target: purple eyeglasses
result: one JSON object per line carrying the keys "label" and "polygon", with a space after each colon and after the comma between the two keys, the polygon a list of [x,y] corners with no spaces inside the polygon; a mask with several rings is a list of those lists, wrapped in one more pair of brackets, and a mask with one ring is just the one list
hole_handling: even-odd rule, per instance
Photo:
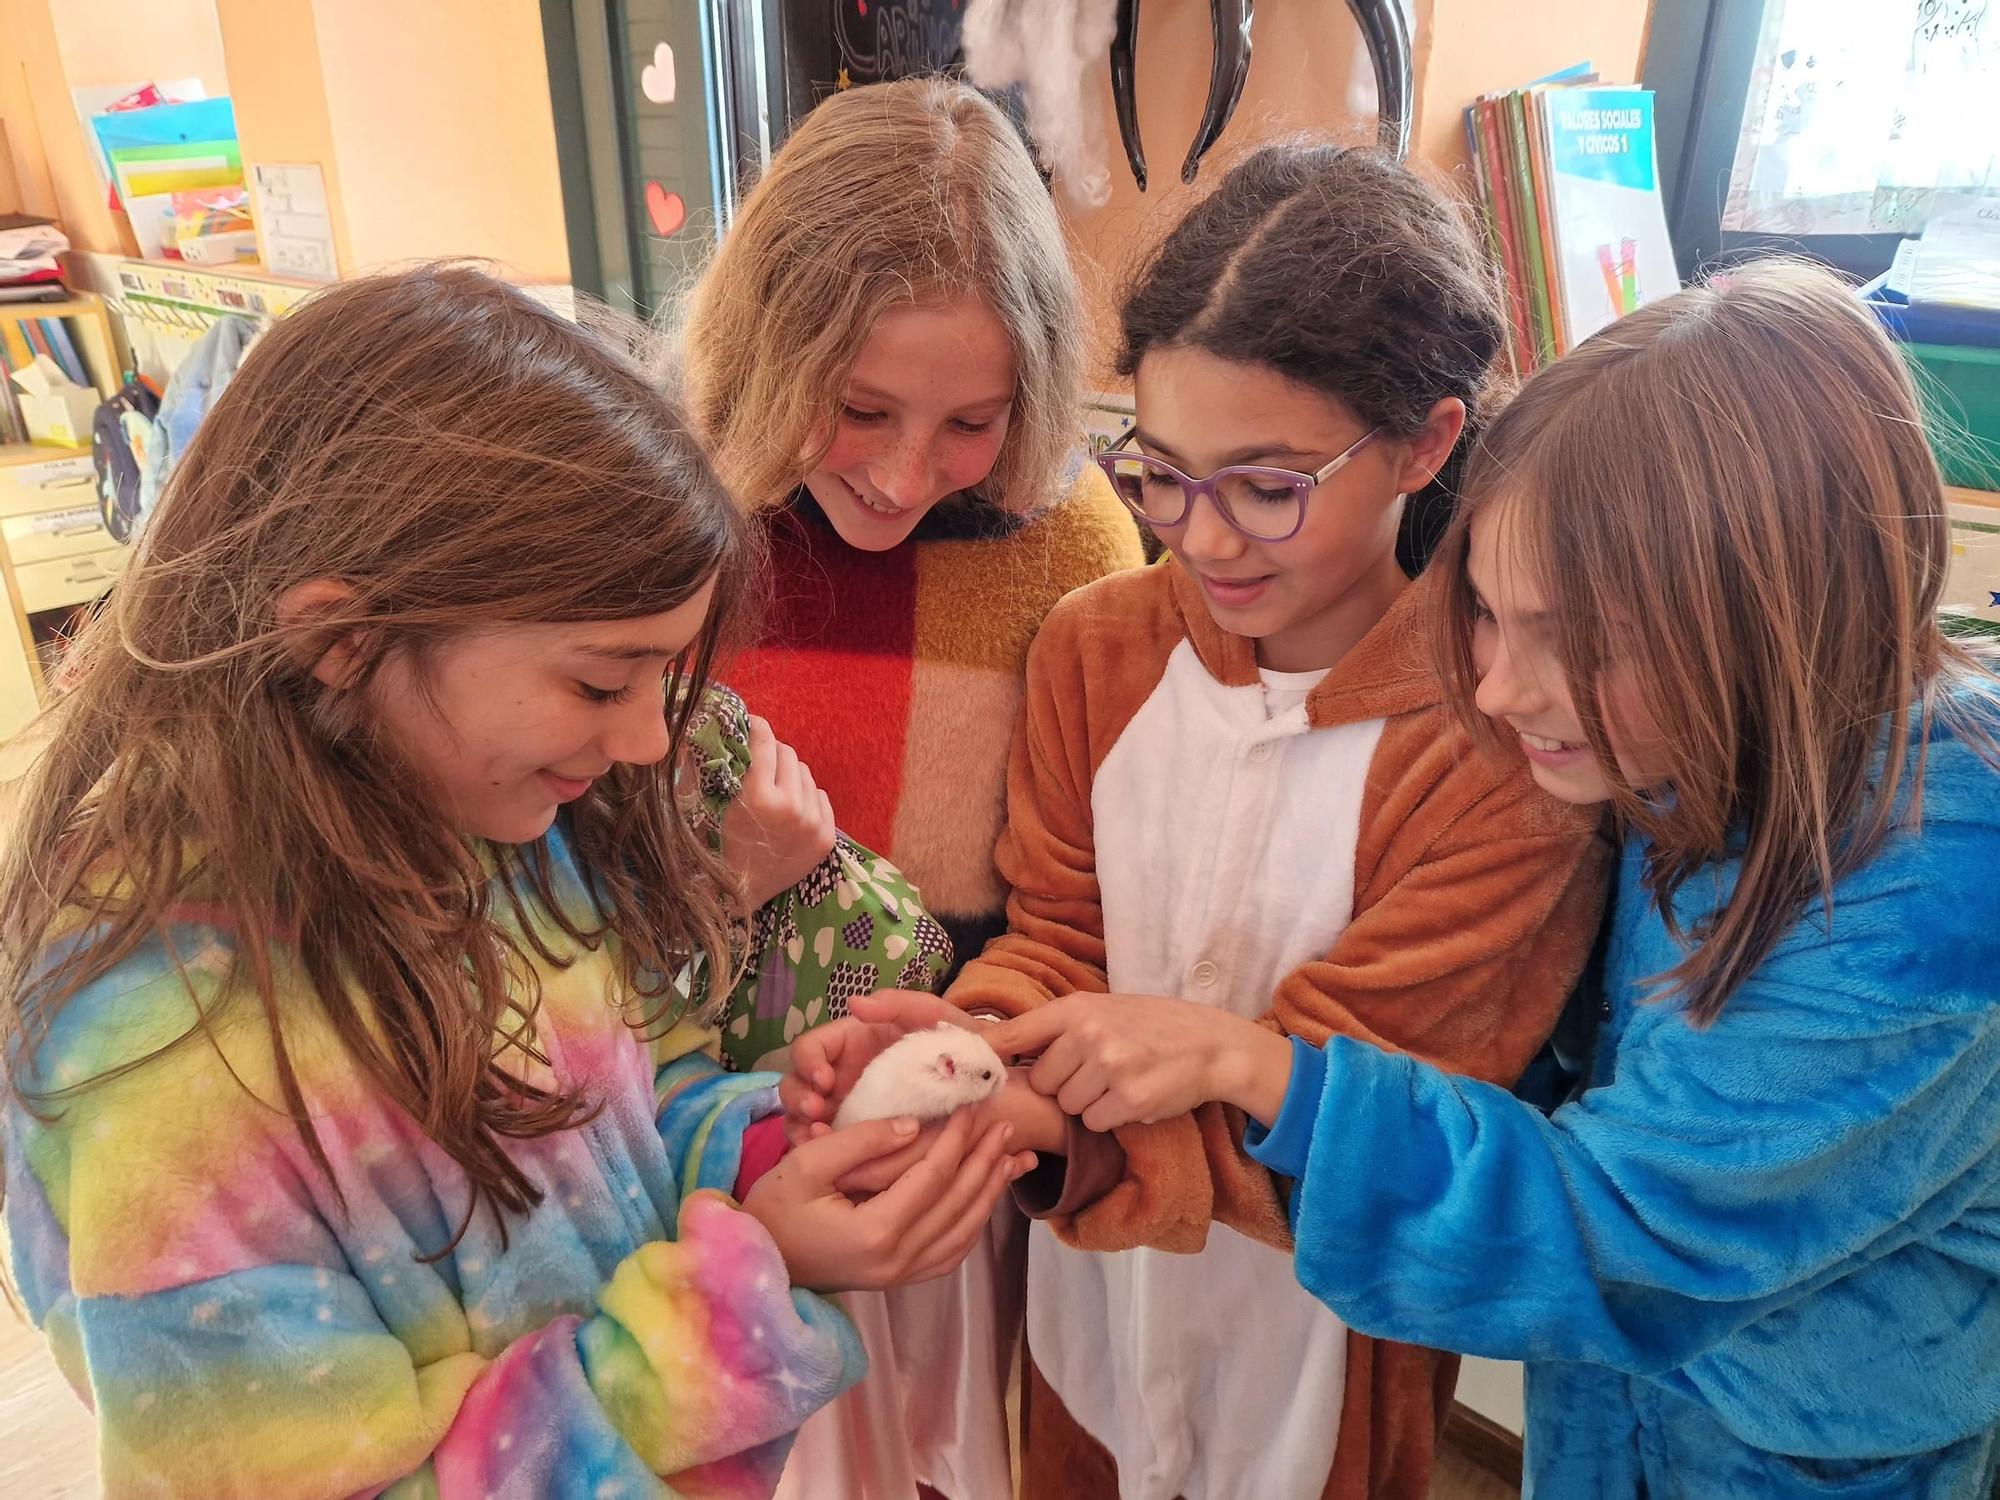
{"label": "purple eyeglasses", "polygon": [[1165,461],[1123,449],[1137,430],[1131,431],[1094,460],[1110,480],[1119,499],[1140,519],[1155,527],[1176,527],[1188,518],[1197,497],[1207,495],[1226,524],[1252,540],[1271,542],[1289,540],[1303,527],[1307,498],[1379,435],[1381,428],[1371,429],[1318,471],[1309,473],[1264,466],[1234,466],[1221,469],[1197,481]]}

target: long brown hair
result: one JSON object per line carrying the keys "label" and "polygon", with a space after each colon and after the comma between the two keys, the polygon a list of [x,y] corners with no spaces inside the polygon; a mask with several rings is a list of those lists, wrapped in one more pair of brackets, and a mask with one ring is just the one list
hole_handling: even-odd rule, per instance
{"label": "long brown hair", "polygon": [[[472,268],[432,267],[339,285],[320,294],[264,336],[201,426],[107,609],[84,630],[0,878],[0,1040],[10,1060],[9,1083],[32,1108],[51,1108],[76,1087],[51,1091],[34,1073],[34,1052],[68,999],[198,905],[234,942],[234,976],[222,993],[262,1007],[284,1100],[317,1163],[327,1168],[285,1042],[302,1018],[287,1013],[273,976],[287,968],[308,980],[312,1003],[361,1071],[467,1171],[478,1201],[524,1213],[536,1196],[501,1142],[556,1131],[583,1119],[592,1101],[525,1083],[500,1065],[500,1031],[527,1035],[537,1001],[527,955],[502,923],[511,915],[543,958],[556,962],[525,919],[538,913],[581,948],[613,941],[633,1024],[653,1024],[671,1003],[668,981],[697,956],[726,968],[727,881],[677,805],[674,778],[688,715],[752,565],[743,522],[684,426],[607,324],[586,329]],[[423,671],[437,645],[463,631],[510,622],[602,621],[661,613],[694,596],[711,576],[719,581],[707,625],[669,675],[673,751],[660,766],[618,766],[564,815],[597,912],[565,911],[555,897],[545,845],[498,851],[477,847],[411,795],[411,775],[367,726],[361,687],[396,652]],[[279,601],[293,586],[327,578],[346,585],[348,604],[305,622],[280,618]],[[359,675],[340,692],[323,689],[309,670],[337,640],[358,652]],[[78,923],[81,944],[49,949],[51,933]],[[497,855],[501,912],[488,893]]]}
{"label": "long brown hair", "polygon": [[1017,131],[997,107],[967,85],[933,77],[863,87],[829,97],[807,116],[772,159],[689,298],[680,343],[690,409],[730,489],[754,508],[776,505],[790,495],[831,442],[849,374],[877,318],[888,309],[978,296],[988,302],[1010,333],[1018,384],[1012,417],[994,469],[971,493],[994,504],[1022,511],[1046,504],[1078,439],[1084,344],[1082,303],[1053,204]]}
{"label": "long brown hair", "polygon": [[[1768,261],[1739,269],[1633,312],[1533,378],[1484,433],[1468,464],[1464,506],[1439,555],[1441,657],[1454,704],[1470,727],[1491,731],[1474,707],[1466,528],[1480,510],[1507,506],[1518,554],[1539,581],[1571,700],[1611,788],[1614,816],[1650,840],[1646,880],[1670,927],[1693,951],[1654,981],[1705,1025],[1815,900],[1831,915],[1835,883],[1870,858],[1902,817],[1919,817],[1926,741],[1940,716],[1991,756],[1993,740],[1958,688],[1994,685],[1990,665],[1942,635],[1936,615],[1950,553],[1944,495],[1907,368],[1879,326],[1832,274],[1797,262]],[[1612,671],[1626,673],[1658,728],[1659,785],[1638,789],[1620,773],[1598,687]],[[1699,870],[1734,854],[1742,861],[1733,893],[1694,933],[1681,933],[1672,897]]]}
{"label": "long brown hair", "polygon": [[[1465,206],[1383,153],[1302,137],[1263,146],[1242,160],[1171,232],[1144,263],[1122,307],[1118,373],[1130,378],[1153,347],[1188,346],[1244,364],[1261,365],[1338,401],[1365,424],[1403,437],[1419,433],[1438,401],[1455,396],[1467,406],[1467,435],[1476,432],[1490,375],[1506,333],[1493,273]],[[1463,439],[1431,485],[1406,500],[1398,557],[1411,574],[1422,568],[1451,514]]]}

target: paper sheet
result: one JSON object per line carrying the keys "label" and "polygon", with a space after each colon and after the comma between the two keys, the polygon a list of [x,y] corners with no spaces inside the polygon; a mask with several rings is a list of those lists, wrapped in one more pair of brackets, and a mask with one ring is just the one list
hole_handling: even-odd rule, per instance
{"label": "paper sheet", "polygon": [[339,276],[333,231],[321,167],[316,164],[287,165],[259,163],[252,167],[252,186],[255,218],[263,234],[265,267],[273,273],[318,281],[333,281]]}

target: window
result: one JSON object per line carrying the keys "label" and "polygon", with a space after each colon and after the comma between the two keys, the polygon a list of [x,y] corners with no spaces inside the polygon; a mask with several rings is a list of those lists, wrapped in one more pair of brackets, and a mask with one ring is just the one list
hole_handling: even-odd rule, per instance
{"label": "window", "polygon": [[1689,0],[1689,4],[1656,8],[1645,81],[1659,92],[1663,136],[1678,126],[1679,138],[1663,147],[1670,223],[1684,276],[1703,263],[1780,247],[1804,250],[1862,276],[1885,269],[1900,238],[1919,233],[1931,217],[2000,192],[2000,3],[1995,0]]}

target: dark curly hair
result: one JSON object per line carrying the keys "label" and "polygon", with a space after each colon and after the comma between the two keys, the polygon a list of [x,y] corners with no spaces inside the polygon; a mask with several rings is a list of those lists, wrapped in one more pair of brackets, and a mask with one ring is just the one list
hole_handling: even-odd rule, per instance
{"label": "dark curly hair", "polygon": [[1150,348],[1192,346],[1228,360],[1263,365],[1341,402],[1365,423],[1405,436],[1418,433],[1438,400],[1457,396],[1468,408],[1468,432],[1432,483],[1407,501],[1397,557],[1412,575],[1425,563],[1455,508],[1457,477],[1506,333],[1492,268],[1465,209],[1405,167],[1377,152],[1307,140],[1269,144],[1245,159],[1161,243],[1142,267],[1122,307],[1118,372],[1130,378]]}

